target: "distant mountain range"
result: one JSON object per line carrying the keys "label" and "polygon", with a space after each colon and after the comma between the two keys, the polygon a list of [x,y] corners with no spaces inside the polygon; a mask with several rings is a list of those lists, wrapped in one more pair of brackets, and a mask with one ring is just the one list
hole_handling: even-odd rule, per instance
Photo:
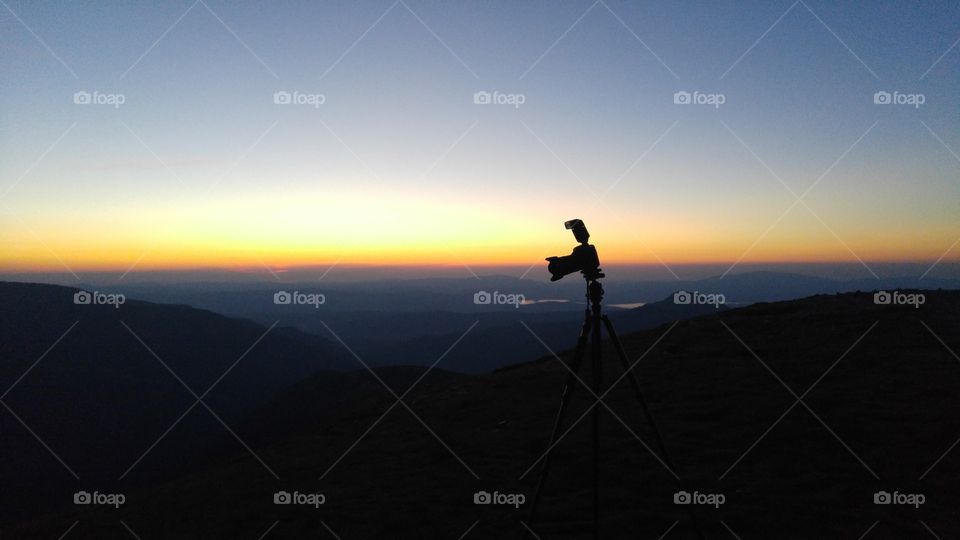
{"label": "distant mountain range", "polygon": [[[286,283],[265,281],[247,284],[208,282],[175,284],[163,283],[81,284],[83,288],[124,292],[128,297],[155,302],[185,304],[229,315],[248,318],[269,324],[274,320],[295,315],[308,316],[316,311],[334,317],[342,313],[370,312],[415,314],[426,312],[483,313],[522,311],[527,313],[576,310],[576,304],[584,302],[584,282],[576,274],[556,283],[498,275],[460,278],[405,279],[339,283],[319,281]],[[608,272],[605,301],[608,305],[656,302],[682,290],[725,294],[728,305],[741,306],[757,302],[787,300],[819,294],[890,289],[960,289],[960,279],[947,279],[930,276],[908,275],[879,279],[869,278],[842,280],[779,271],[753,271],[693,280],[644,280]],[[475,305],[474,294],[480,291],[524,294],[527,300],[557,299],[567,303],[545,303],[521,306],[517,311],[513,306]],[[325,293],[326,302],[317,309],[309,305],[300,306],[278,305],[273,302],[273,294],[281,290]]]}
{"label": "distant mountain range", "polygon": [[[467,373],[482,372],[525,360],[546,350],[567,347],[575,338],[585,304],[583,282],[575,275],[556,283],[502,276],[484,276],[477,278],[449,278],[386,280],[351,283],[199,283],[176,285],[129,285],[105,290],[123,292],[131,297],[157,302],[186,304],[231,316],[247,318],[268,326],[276,322],[334,341],[343,341],[369,365],[430,365],[463,335],[464,343],[450,351],[443,359],[443,367]],[[673,294],[678,291],[723,294],[727,307],[741,307],[752,303],[794,299],[813,295],[864,290],[922,288],[960,288],[960,280],[911,277],[844,281],[783,272],[755,271],[697,280],[631,281],[607,279],[605,305],[622,332],[644,329],[666,321],[683,319],[710,312],[702,306],[669,306]],[[519,305],[475,304],[474,295],[481,292],[524,295],[528,301],[557,300]],[[324,304],[275,304],[274,295],[280,292],[324,295]],[[648,304],[635,312],[616,308],[615,304]],[[529,328],[519,325],[521,319]]]}

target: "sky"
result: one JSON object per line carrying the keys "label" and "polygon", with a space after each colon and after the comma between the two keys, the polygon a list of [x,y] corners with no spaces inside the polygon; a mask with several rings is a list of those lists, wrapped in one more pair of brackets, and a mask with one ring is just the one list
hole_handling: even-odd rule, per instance
{"label": "sky", "polygon": [[890,261],[948,264],[960,261],[960,4],[949,2],[614,2],[324,2],[254,3],[207,0],[162,2],[2,2],[0,24],[0,272],[125,272],[193,268],[261,268],[276,272],[312,264],[530,266],[575,244],[563,221],[583,218],[605,263],[659,265],[837,262],[863,266]]}

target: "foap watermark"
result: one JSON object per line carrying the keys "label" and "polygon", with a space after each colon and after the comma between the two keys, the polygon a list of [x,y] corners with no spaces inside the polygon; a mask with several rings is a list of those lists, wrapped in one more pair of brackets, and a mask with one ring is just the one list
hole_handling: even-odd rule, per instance
{"label": "foap watermark", "polygon": [[479,91],[473,94],[473,102],[477,105],[510,105],[517,109],[526,102],[526,98],[525,94],[519,93],[505,93],[495,90],[492,93],[487,91]]}
{"label": "foap watermark", "polygon": [[321,293],[304,293],[296,290],[292,292],[282,291],[274,292],[273,299],[274,304],[279,305],[311,305],[318,309],[321,305],[325,303],[325,295]]}
{"label": "foap watermark", "polygon": [[490,292],[482,290],[473,295],[474,304],[479,305],[511,305],[517,308],[525,302],[525,295],[518,293],[502,293],[498,291]]}
{"label": "foap watermark", "polygon": [[474,493],[473,497],[475,505],[506,505],[513,506],[518,509],[526,500],[524,493],[502,493],[498,491],[490,492],[481,490]]}
{"label": "foap watermark", "polygon": [[679,105],[709,105],[718,108],[726,102],[725,94],[719,93],[703,93],[698,91],[690,92],[681,90],[673,94],[673,103]]}
{"label": "foap watermark", "polygon": [[75,505],[98,505],[111,506],[118,508],[125,503],[126,499],[125,495],[121,493],[102,493],[95,491],[91,493],[86,491],[81,490],[74,493],[73,500]]}
{"label": "foap watermark", "polygon": [[303,93],[296,90],[292,92],[281,90],[273,93],[273,102],[277,105],[304,105],[318,108],[325,103],[326,99],[325,95],[321,93]]}
{"label": "foap watermark", "polygon": [[713,305],[716,309],[721,305],[725,304],[725,296],[721,293],[704,293],[697,291],[690,292],[683,290],[674,293],[673,298],[674,304],[679,305]]}
{"label": "foap watermark", "polygon": [[721,493],[703,493],[696,491],[692,493],[684,491],[679,491],[673,494],[674,504],[681,505],[688,505],[692,504],[701,505],[709,505],[718,508],[725,503],[725,495]]}
{"label": "foap watermark", "polygon": [[900,505],[909,505],[917,508],[925,503],[926,499],[925,495],[920,493],[902,493],[898,491],[891,492],[882,491],[875,492],[873,496],[874,504],[879,505],[889,505],[893,504]]}
{"label": "foap watermark", "polygon": [[274,504],[279,505],[297,505],[312,506],[317,509],[326,502],[326,496],[322,493],[302,493],[298,491],[290,492],[280,490],[274,493],[273,498]]}
{"label": "foap watermark", "polygon": [[90,292],[86,291],[78,291],[73,296],[73,302],[77,305],[111,305],[118,309],[126,300],[124,295],[120,293],[108,293],[97,291]]}
{"label": "foap watermark", "polygon": [[918,308],[925,303],[925,295],[921,293],[903,293],[899,291],[885,291],[881,290],[874,294],[874,304],[879,305],[909,305]]}
{"label": "foap watermark", "polygon": [[82,90],[73,93],[73,103],[77,105],[105,105],[112,106],[117,109],[126,102],[125,94],[119,93],[104,93],[94,90],[92,93],[87,91]]}
{"label": "foap watermark", "polygon": [[898,91],[890,92],[881,90],[874,93],[873,102],[877,105],[903,105],[912,106],[918,108],[925,103],[925,95],[921,93],[902,93]]}

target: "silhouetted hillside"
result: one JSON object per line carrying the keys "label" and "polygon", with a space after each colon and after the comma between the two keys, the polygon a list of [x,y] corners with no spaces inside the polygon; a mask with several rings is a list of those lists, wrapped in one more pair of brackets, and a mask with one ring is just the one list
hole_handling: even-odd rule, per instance
{"label": "silhouetted hillside", "polygon": [[[960,291],[929,291],[922,306],[875,305],[870,292],[823,296],[719,312],[625,336],[624,342],[681,478],[692,492],[724,494],[725,502],[718,508],[698,505],[695,509],[707,538],[808,538],[888,538],[925,538],[934,530],[941,539],[960,535],[955,480],[960,471],[960,455],[948,452],[960,434],[960,362],[951,350],[959,351]],[[353,538],[513,538],[522,535],[527,507],[474,505],[474,491],[531,494],[537,471],[530,468],[545,449],[566,369],[549,356],[476,377],[432,372],[398,403],[371,373],[321,374],[292,388],[258,412],[243,430],[256,440],[259,455],[280,477],[274,480],[257,460],[242,451],[202,472],[130,494],[120,510],[87,507],[17,529],[17,538],[54,538],[79,519],[71,538],[122,538],[129,534],[121,522],[154,538],[256,538],[268,531],[271,538]],[[655,446],[625,380],[604,397],[602,421],[603,538],[688,538],[694,533],[683,506],[674,505],[675,479],[647,448]],[[588,538],[590,515],[589,416],[557,445],[555,465],[535,530],[541,539]],[[323,492],[327,501],[319,507],[273,504],[273,493],[278,491]],[[400,397],[423,368],[376,371]],[[925,495],[921,506],[873,504],[875,491]],[[569,419],[577,419],[592,402],[582,385],[577,385]],[[605,384],[623,373],[606,349]]]}
{"label": "silhouetted hillside", "polygon": [[[0,409],[0,479],[0,516],[23,516],[23,512],[71,503],[70,493],[81,488],[124,488],[195,465],[210,444],[228,431],[216,417],[233,428],[251,411],[267,402],[277,391],[319,370],[357,367],[342,351],[319,338],[288,328],[268,329],[258,324],[184,306],[152,304],[129,300],[119,306],[74,304],[75,288],[0,282],[0,384],[6,409]],[[169,429],[169,433],[135,466],[132,465]],[[214,414],[195,398],[202,397]]]}

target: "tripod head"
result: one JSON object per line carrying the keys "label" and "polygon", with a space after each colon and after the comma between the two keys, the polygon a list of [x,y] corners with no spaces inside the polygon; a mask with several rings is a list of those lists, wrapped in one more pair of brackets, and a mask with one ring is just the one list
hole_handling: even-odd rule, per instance
{"label": "tripod head", "polygon": [[596,316],[600,315],[602,297],[603,297],[604,290],[601,283],[596,279],[591,279],[587,278],[587,293],[586,295],[590,303],[590,310],[592,310]]}
{"label": "tripod head", "polygon": [[596,281],[601,278],[605,277],[605,275],[599,267],[582,270],[581,269],[581,273],[586,281],[588,282]]}

